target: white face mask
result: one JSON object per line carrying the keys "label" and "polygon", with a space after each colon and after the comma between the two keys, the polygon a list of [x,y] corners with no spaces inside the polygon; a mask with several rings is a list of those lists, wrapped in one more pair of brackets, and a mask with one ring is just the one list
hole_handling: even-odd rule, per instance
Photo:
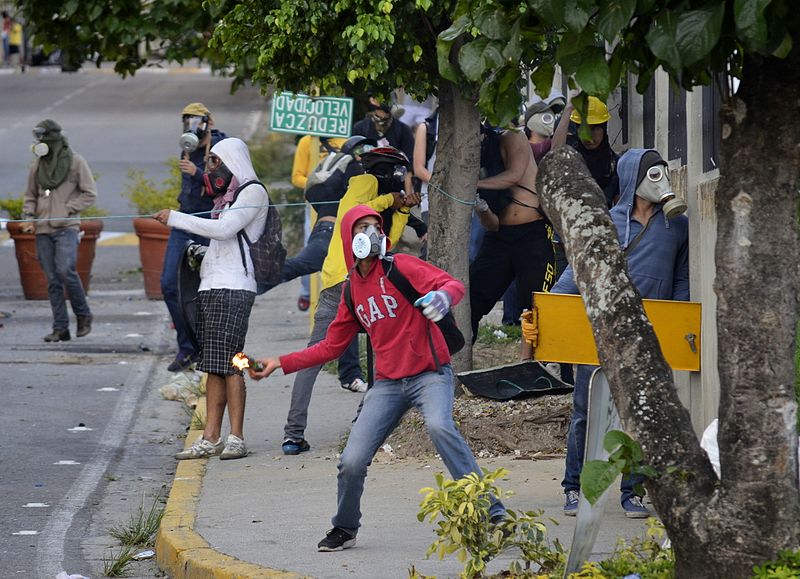
{"label": "white face mask", "polygon": [[34,144],[31,148],[33,153],[38,157],[42,157],[46,156],[49,152],[49,146],[43,142],[39,142]]}
{"label": "white face mask", "polygon": [[663,204],[663,211],[668,218],[672,218],[683,213],[687,210],[687,204],[682,199],[678,198],[672,190],[667,167],[661,164],[656,164],[649,168],[645,177],[636,190],[636,195],[648,201],[658,204]]}
{"label": "white face mask", "polygon": [[352,249],[353,253],[357,259],[364,259],[371,256],[376,256],[385,257],[387,247],[386,237],[373,224],[367,227],[366,231],[357,233],[353,238],[352,243]]}
{"label": "white face mask", "polygon": [[531,116],[527,123],[527,128],[534,133],[544,137],[551,137],[554,132],[555,117],[551,111],[545,111],[540,113],[536,113]]}

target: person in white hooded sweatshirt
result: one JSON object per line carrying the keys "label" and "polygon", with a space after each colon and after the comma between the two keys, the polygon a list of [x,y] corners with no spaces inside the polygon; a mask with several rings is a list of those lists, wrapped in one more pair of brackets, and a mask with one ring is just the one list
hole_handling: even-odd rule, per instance
{"label": "person in white hooded sweatshirt", "polygon": [[[244,348],[250,314],[257,288],[249,252],[245,249],[246,270],[236,234],[243,230],[254,243],[264,231],[270,199],[263,185],[252,183],[240,190],[234,201],[234,194],[243,184],[257,180],[246,143],[237,138],[225,138],[212,147],[206,163],[205,192],[214,196],[214,212],[210,220],[167,209],[159,211],[153,217],[168,226],[177,228],[211,239],[201,265],[197,315],[197,332],[201,350],[197,368],[207,373],[207,420],[203,435],[189,448],[175,455],[177,459],[204,458],[217,455],[222,459],[240,458],[247,455],[243,432],[246,392],[243,374],[231,365],[232,357]],[[230,421],[230,434],[224,441],[221,435],[222,423],[226,405]]]}

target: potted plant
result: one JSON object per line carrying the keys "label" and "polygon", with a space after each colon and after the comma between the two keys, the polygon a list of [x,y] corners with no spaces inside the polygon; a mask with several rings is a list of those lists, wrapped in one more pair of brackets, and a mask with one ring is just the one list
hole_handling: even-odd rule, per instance
{"label": "potted plant", "polygon": [[[177,159],[170,159],[166,164],[170,169],[170,175],[158,185],[145,176],[144,171],[137,169],[129,170],[123,195],[128,197],[130,204],[136,211],[137,215],[151,215],[162,209],[178,209],[178,198],[181,187],[181,176]],[[134,229],[138,237],[146,297],[150,299],[163,299],[160,284],[160,280],[170,229],[151,217],[138,217],[133,219]]]}
{"label": "potted plant", "polygon": [[[15,250],[24,297],[30,300],[48,300],[47,280],[37,258],[36,250],[35,233],[22,232],[22,225],[23,195],[11,198],[0,199],[0,210],[4,212],[11,221],[7,222],[6,226],[10,236],[15,241]],[[104,225],[103,221],[94,219],[88,220],[83,219],[80,223],[81,236],[78,251],[77,270],[85,291],[89,293],[92,264],[95,256],[96,244]],[[93,206],[81,213],[83,217],[98,217],[108,213]]]}

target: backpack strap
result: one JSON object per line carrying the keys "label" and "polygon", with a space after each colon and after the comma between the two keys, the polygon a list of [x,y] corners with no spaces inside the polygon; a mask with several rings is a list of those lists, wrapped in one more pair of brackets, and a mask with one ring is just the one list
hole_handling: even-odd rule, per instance
{"label": "backpack strap", "polygon": [[[243,239],[247,244],[249,248],[252,244],[243,227],[243,229],[237,232],[237,236],[243,267],[246,275],[248,272],[244,248]],[[267,190],[266,186],[258,180],[250,180],[238,187],[234,193],[231,205],[236,202],[239,194],[243,189],[253,184],[259,184],[266,192]],[[268,209],[272,209],[271,201]]]}
{"label": "backpack strap", "polygon": [[348,309],[361,326],[362,330],[366,335],[367,357],[367,384],[368,389],[371,388],[374,383],[374,372],[373,368],[374,364],[373,357],[373,350],[369,336],[360,320],[356,314],[353,306],[351,288],[349,279],[344,282],[343,289],[343,298]]}
{"label": "backpack strap", "polygon": [[[389,281],[400,291],[413,307],[416,300],[423,296],[416,290],[410,282],[399,270],[394,263],[391,254],[388,254],[389,259],[381,259],[384,272]],[[436,367],[438,373],[442,375],[443,371],[434,346],[431,330],[432,321],[427,326],[427,333],[429,345]]]}

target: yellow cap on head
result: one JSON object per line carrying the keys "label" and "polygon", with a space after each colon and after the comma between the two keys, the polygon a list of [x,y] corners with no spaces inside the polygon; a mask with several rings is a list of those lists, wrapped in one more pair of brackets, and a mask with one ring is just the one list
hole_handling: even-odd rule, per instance
{"label": "yellow cap on head", "polygon": [[[588,114],[587,123],[593,125],[606,123],[610,118],[610,114],[606,105],[596,97],[592,96],[588,96]],[[578,110],[574,109],[570,116],[570,120],[580,125],[582,118]]]}
{"label": "yellow cap on head", "polygon": [[201,116],[207,116],[211,113],[206,106],[199,102],[189,104],[182,110],[182,115]]}

